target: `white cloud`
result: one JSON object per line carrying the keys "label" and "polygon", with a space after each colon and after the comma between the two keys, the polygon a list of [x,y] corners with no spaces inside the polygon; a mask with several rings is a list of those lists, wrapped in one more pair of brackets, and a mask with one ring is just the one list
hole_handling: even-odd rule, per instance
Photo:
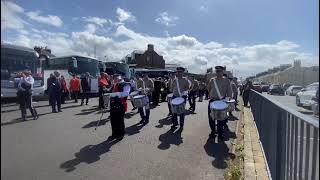
{"label": "white cloud", "polygon": [[199,11],[204,12],[208,12],[208,6],[206,6],[202,5],[201,7],[200,5]]}
{"label": "white cloud", "polygon": [[86,30],[85,31],[90,33],[93,34],[96,32],[97,28],[94,24],[87,24],[86,26]]}
{"label": "white cloud", "polygon": [[179,18],[175,16],[168,16],[170,15],[166,12],[161,12],[163,13],[160,13],[158,17],[154,20],[158,23],[162,24],[166,26],[173,26],[177,25],[175,23]]}
{"label": "white cloud", "polygon": [[118,7],[116,11],[116,14],[117,12],[119,22],[124,22],[126,21],[131,22],[136,20],[135,16],[132,15],[131,12],[125,10]]}
{"label": "white cloud", "polygon": [[40,15],[40,11],[29,11],[31,12],[27,12],[26,14],[29,18],[33,20],[41,23],[50,25],[58,27],[62,26],[63,22],[62,21],[58,16],[50,15],[46,16],[42,16]]}
{"label": "white cloud", "polygon": [[12,2],[8,1],[1,1],[1,30],[4,29],[21,29],[24,27],[24,23],[25,23],[20,17],[20,15],[24,13],[24,9],[18,5]]}
{"label": "white cloud", "polygon": [[94,17],[88,16],[90,17],[83,17],[83,19],[87,22],[96,24],[102,27],[109,22],[110,24],[110,20],[104,18]]}
{"label": "white cloud", "polygon": [[[233,47],[212,41],[206,43],[200,41],[194,37],[185,35],[162,37],[157,37],[138,33],[128,28],[124,25],[118,26],[113,33],[113,35],[105,36],[94,34],[96,25],[92,24],[87,24],[82,31],[74,32],[68,34],[56,32],[49,32],[42,30],[32,29],[30,35],[26,35],[21,32],[14,42],[14,43],[30,47],[37,45],[46,46],[52,49],[52,52],[57,55],[65,55],[76,54],[93,56],[95,45],[97,52],[97,57],[104,61],[106,55],[109,60],[119,60],[134,50],[146,50],[148,43],[154,44],[156,51],[163,56],[167,63],[179,63],[187,68],[189,72],[198,73],[204,73],[207,67],[213,67],[217,65],[226,65],[228,70],[238,70],[237,75],[244,77],[253,73],[257,73],[281,64],[292,63],[294,59],[301,59],[304,66],[319,65],[318,56],[310,54],[298,52],[299,45],[290,41],[282,41],[266,44],[259,44],[247,46],[239,46]],[[120,37],[126,37],[125,39],[117,40]]]}

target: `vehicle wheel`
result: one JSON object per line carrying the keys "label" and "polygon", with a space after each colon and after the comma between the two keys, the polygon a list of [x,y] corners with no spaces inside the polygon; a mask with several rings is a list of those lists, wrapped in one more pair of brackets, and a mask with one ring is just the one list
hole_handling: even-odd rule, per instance
{"label": "vehicle wheel", "polygon": [[296,105],[300,107],[301,105],[300,100],[297,96],[296,98]]}

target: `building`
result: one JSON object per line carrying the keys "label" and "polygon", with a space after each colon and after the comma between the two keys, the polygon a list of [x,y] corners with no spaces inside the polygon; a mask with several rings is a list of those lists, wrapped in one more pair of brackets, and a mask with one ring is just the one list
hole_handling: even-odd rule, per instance
{"label": "building", "polygon": [[165,67],[165,61],[163,58],[163,56],[159,55],[154,49],[154,45],[150,44],[148,44],[147,49],[146,51],[134,51],[130,54],[125,57],[125,62],[132,68],[144,68],[151,69],[155,68],[164,69]]}
{"label": "building", "polygon": [[255,79],[261,82],[266,82],[272,84],[282,84],[287,83],[297,85],[305,86],[310,84],[314,82],[319,82],[319,66],[306,67],[302,67],[301,65],[301,61],[299,60],[295,60],[292,67],[287,68],[281,71],[282,70],[257,77]]}

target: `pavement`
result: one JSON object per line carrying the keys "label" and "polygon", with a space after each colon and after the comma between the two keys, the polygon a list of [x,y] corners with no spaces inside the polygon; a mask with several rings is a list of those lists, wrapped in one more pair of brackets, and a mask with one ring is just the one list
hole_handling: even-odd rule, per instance
{"label": "pavement", "polygon": [[[72,102],[62,105],[62,113],[52,113],[47,101],[42,101],[35,103],[40,117],[37,121],[30,117],[28,121],[23,122],[19,121],[20,113],[17,104],[8,104],[2,105],[1,112],[1,180],[25,180],[29,179],[64,180],[95,180],[106,179],[129,180],[158,180],[163,179],[180,180],[205,180],[222,179],[227,167],[227,161],[232,157],[231,148],[231,141],[236,138],[235,131],[237,120],[229,121],[230,132],[226,134],[226,141],[219,142],[208,137],[210,130],[207,115],[207,101],[197,103],[195,114],[188,113],[185,119],[184,131],[170,130],[171,120],[166,117],[168,113],[167,103],[163,103],[151,110],[150,123],[145,126],[139,126],[140,117],[136,111],[128,112],[125,118],[126,134],[123,140],[118,142],[108,142],[106,138],[112,134],[107,112],[96,131],[94,129],[97,122],[102,114],[96,109],[98,103],[97,98],[90,100],[89,105],[80,106]],[[233,114],[239,118],[238,111]],[[186,108],[190,108],[187,103]]]}

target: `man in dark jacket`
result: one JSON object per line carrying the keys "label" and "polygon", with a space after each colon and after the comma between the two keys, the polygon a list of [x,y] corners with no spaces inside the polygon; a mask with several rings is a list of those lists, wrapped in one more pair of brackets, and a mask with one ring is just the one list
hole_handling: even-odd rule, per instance
{"label": "man in dark jacket", "polygon": [[154,82],[154,88],[153,97],[154,97],[153,101],[153,105],[157,106],[159,103],[160,94],[161,90],[161,84],[162,86],[161,82],[161,78],[157,78]]}
{"label": "man in dark jacket", "polygon": [[91,90],[91,80],[90,73],[88,72],[86,72],[85,77],[81,79],[81,88],[82,90],[81,105],[85,104],[84,103],[84,98],[86,98],[86,105],[88,105],[89,95],[89,94]]}
{"label": "man in dark jacket", "polygon": [[57,106],[58,112],[62,112],[61,109],[61,103],[62,87],[60,81],[60,77],[59,79],[60,73],[56,71],[55,71],[51,81],[51,84],[49,86],[49,90],[50,98],[49,96],[51,102],[52,110],[53,113],[57,113],[56,108],[56,104]]}

